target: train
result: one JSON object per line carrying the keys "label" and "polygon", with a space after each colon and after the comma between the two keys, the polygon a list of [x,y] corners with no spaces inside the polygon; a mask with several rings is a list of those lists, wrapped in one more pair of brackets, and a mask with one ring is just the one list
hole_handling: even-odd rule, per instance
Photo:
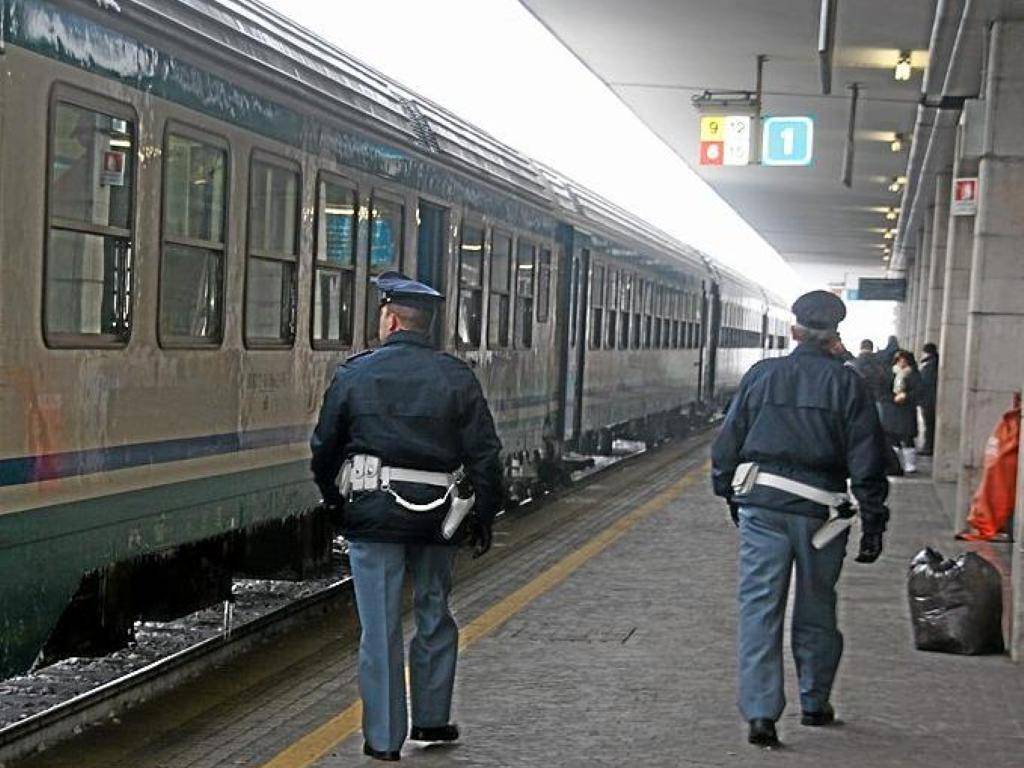
{"label": "train", "polygon": [[751,363],[786,351],[789,313],[779,298],[545,165],[533,160],[252,0],[0,0],[0,588],[0,678],[73,655],[101,654],[129,642],[138,620],[166,620],[230,598],[232,579],[242,576],[303,578],[328,560],[333,532],[310,478],[308,441],[326,385],[339,361],[376,343],[374,276],[396,268],[435,287],[448,298],[433,330],[437,344],[474,367],[495,415],[512,500],[529,498],[558,485],[578,457],[610,452],[617,437],[657,442],[686,431],[722,407]]}

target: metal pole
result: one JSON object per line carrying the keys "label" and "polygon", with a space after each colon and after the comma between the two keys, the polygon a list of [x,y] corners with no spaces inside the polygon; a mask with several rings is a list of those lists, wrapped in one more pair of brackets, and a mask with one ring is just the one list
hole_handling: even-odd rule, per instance
{"label": "metal pole", "polygon": [[756,58],[756,100],[753,124],[753,135],[752,139],[753,147],[753,160],[751,164],[760,164],[761,160],[762,126],[763,73],[765,62],[769,59],[765,54],[759,54]]}
{"label": "metal pole", "polygon": [[855,145],[855,130],[857,103],[859,94],[859,83],[854,83],[847,86],[850,93],[849,122],[843,161],[841,181],[847,188],[852,187],[852,181]]}

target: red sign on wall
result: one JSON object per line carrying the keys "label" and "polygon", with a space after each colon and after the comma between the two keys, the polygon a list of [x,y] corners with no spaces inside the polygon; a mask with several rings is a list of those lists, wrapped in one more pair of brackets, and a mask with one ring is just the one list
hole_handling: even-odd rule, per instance
{"label": "red sign on wall", "polygon": [[954,182],[954,189],[953,200],[951,204],[951,214],[956,216],[969,215],[975,215],[977,211],[978,189],[978,178],[957,178]]}
{"label": "red sign on wall", "polygon": [[724,141],[700,141],[700,165],[723,165],[724,161]]}

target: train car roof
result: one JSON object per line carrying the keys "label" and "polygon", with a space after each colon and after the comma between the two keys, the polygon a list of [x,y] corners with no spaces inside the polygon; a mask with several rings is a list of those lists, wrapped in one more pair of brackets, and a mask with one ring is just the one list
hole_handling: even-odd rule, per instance
{"label": "train car roof", "polygon": [[636,240],[672,263],[711,275],[722,268],[707,256],[558,172],[535,161],[439,105],[409,89],[256,0],[102,0],[66,0],[90,15],[113,13],[129,22],[144,25],[177,43],[272,79],[287,89],[298,89],[342,110],[364,128],[380,132],[428,156],[485,179],[557,213]]}

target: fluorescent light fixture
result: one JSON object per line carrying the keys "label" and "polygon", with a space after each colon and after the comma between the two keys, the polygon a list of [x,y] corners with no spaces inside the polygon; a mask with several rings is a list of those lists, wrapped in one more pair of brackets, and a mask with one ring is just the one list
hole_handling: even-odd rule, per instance
{"label": "fluorescent light fixture", "polygon": [[832,83],[832,63],[835,33],[837,0],[821,0],[819,23],[818,54],[819,60],[819,67],[822,95],[831,95]]}
{"label": "fluorescent light fixture", "polygon": [[895,133],[894,137],[890,143],[890,148],[892,152],[896,153],[901,151],[903,147],[903,134],[899,133]]}
{"label": "fluorescent light fixture", "polygon": [[113,138],[108,141],[110,148],[130,148],[132,144],[131,140],[127,139]]}
{"label": "fluorescent light fixture", "polygon": [[889,191],[894,192],[899,192],[905,182],[905,177],[893,177],[888,187]]}
{"label": "fluorescent light fixture", "polygon": [[883,238],[887,240],[892,240],[895,236],[895,230],[890,228],[886,230],[883,234]]}
{"label": "fluorescent light fixture", "polygon": [[885,215],[886,220],[892,221],[896,220],[898,216],[898,212],[896,208],[889,208]]}
{"label": "fluorescent light fixture", "polygon": [[911,56],[908,51],[904,51],[899,54],[894,71],[894,79],[898,81],[906,81],[910,79],[912,71],[911,60]]}
{"label": "fluorescent light fixture", "polygon": [[354,209],[351,207],[343,207],[327,206],[324,210],[325,214],[330,215],[340,215],[349,216],[354,213]]}

